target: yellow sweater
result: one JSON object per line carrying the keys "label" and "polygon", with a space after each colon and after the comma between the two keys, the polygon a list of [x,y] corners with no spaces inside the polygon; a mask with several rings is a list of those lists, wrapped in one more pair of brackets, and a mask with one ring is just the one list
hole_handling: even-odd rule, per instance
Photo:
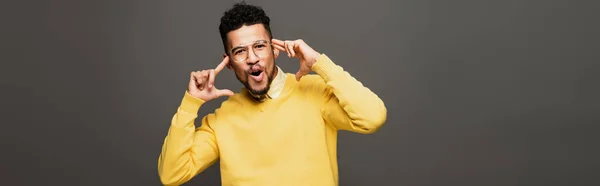
{"label": "yellow sweater", "polygon": [[204,101],[193,97],[186,92],[180,106],[174,116],[158,160],[158,170],[162,183],[166,185],[181,185],[200,173],[219,159],[223,186],[334,186],[338,185],[337,144],[337,130],[345,130],[365,134],[372,133],[379,129],[386,121],[387,111],[381,99],[340,67],[332,62],[326,55],[322,54],[312,68],[318,75],[309,74],[296,81],[294,74],[286,74],[287,78],[280,94],[276,99],[269,99],[260,103],[252,101],[248,92],[244,90],[224,101],[218,109],[202,118],[200,127],[196,127],[194,121],[198,117],[197,113]]}

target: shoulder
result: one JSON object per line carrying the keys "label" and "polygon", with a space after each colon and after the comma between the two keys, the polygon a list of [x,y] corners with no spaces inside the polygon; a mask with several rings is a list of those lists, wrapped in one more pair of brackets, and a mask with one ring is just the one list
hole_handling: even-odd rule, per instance
{"label": "shoulder", "polygon": [[321,76],[314,74],[308,74],[304,76],[303,76],[298,83],[298,86],[306,88],[310,88],[312,89],[319,88],[323,88],[327,85],[326,84],[324,80]]}
{"label": "shoulder", "polygon": [[[306,93],[308,95],[316,96],[321,97],[329,94],[330,90],[327,85],[324,79],[320,76],[316,74],[308,74],[304,76],[297,83],[297,89],[302,92]],[[293,75],[294,77],[295,79],[295,75]]]}

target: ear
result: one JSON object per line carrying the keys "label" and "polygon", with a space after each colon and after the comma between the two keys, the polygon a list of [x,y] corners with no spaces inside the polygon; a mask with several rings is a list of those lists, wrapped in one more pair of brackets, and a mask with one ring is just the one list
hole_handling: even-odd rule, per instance
{"label": "ear", "polygon": [[274,59],[276,59],[278,57],[280,50],[276,49],[278,48],[273,47],[274,53]]}
{"label": "ear", "polygon": [[[231,70],[232,68],[231,64],[231,60],[227,63],[226,67]],[[227,55],[225,52],[222,57],[224,58],[228,56]]]}

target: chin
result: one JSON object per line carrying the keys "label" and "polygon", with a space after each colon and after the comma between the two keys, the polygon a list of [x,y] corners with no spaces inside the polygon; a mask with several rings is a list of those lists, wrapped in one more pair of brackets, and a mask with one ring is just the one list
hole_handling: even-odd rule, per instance
{"label": "chin", "polygon": [[270,88],[270,84],[273,79],[273,73],[269,74],[268,75],[266,71],[259,70],[261,71],[255,71],[259,73],[255,74],[249,73],[243,75],[247,76],[243,79],[242,80],[241,76],[236,73],[236,76],[244,85],[249,92],[254,95],[266,95],[268,92]]}
{"label": "chin", "polygon": [[263,95],[267,94],[268,90],[269,90],[269,86],[267,85],[254,85],[251,83],[250,82],[250,86],[247,87],[249,91],[253,94],[258,95]]}

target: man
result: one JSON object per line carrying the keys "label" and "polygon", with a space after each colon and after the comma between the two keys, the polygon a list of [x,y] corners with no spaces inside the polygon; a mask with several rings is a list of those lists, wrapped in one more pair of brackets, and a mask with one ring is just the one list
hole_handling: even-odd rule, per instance
{"label": "man", "polygon": [[[325,55],[318,52],[301,40],[285,41],[272,38],[268,17],[260,7],[239,3],[223,14],[219,28],[225,51],[222,62],[214,69],[192,72],[187,90],[184,95],[181,104],[173,118],[158,161],[158,170],[162,183],[166,185],[181,185],[210,166],[219,158],[223,185],[252,186],[339,185],[336,147],[338,130],[344,130],[365,134],[372,133],[379,129],[386,121],[387,111],[381,99]],[[237,78],[244,86],[239,93],[217,88],[214,83],[216,76],[226,67],[234,71]],[[205,103],[221,96],[229,96],[218,109],[202,118],[200,126],[196,129],[195,122],[199,108]],[[282,52],[300,61],[300,68],[296,74],[285,73],[275,64],[275,60]],[[313,70],[317,74],[307,74]]]}

